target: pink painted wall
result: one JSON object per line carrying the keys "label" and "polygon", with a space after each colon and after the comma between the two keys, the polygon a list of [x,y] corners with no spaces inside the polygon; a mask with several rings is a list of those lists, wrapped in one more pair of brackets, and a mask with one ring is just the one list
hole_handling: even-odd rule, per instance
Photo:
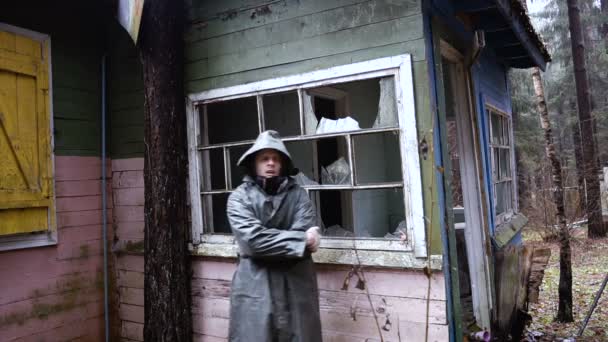
{"label": "pink painted wall", "polygon": [[[58,241],[57,245],[4,252],[0,252],[0,324],[0,341],[59,341],[72,340],[103,341],[103,290],[101,174],[101,159],[94,157],[77,157],[57,156],[55,160],[55,177]],[[111,228],[112,205],[109,201],[108,220]]]}
{"label": "pink painted wall", "polygon": [[[382,327],[386,324],[388,319],[391,323],[383,333],[385,341],[424,341],[427,316],[427,303],[428,279],[421,271],[401,271],[381,269],[365,269],[373,305]],[[356,278],[352,282],[349,291],[341,291],[344,279],[350,269],[346,266],[317,265],[324,342],[338,342],[379,341],[376,325],[365,292],[354,288]],[[229,303],[230,283],[235,267],[234,260],[193,257],[193,277],[192,281],[194,341],[218,342],[227,340],[229,317]],[[114,160],[112,165],[113,175],[114,222],[117,238],[127,241],[137,241],[143,239],[143,158]],[[121,337],[132,341],[143,341],[144,297],[143,256],[136,254],[123,253],[116,257],[117,283],[119,291],[119,314],[121,322]],[[446,314],[446,298],[443,273],[434,273],[431,278],[428,312],[429,330],[429,341],[448,341],[449,337]],[[351,307],[356,307],[356,322],[351,317]]]}

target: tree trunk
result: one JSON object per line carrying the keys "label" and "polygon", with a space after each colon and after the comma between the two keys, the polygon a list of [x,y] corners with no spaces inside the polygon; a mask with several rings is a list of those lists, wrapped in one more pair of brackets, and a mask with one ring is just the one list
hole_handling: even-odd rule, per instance
{"label": "tree trunk", "polygon": [[145,151],[144,181],[145,185],[145,210],[144,299],[145,307],[144,340],[149,341],[192,341],[192,332],[189,252],[187,246],[188,227],[187,223],[186,186],[187,173],[186,124],[183,81],[183,44],[184,10],[182,1],[160,0],[150,0],[145,3],[141,21],[141,30],[138,45],[139,54],[143,67],[145,125],[144,129]]}
{"label": "tree trunk", "polygon": [[553,141],[551,125],[548,114],[540,72],[540,68],[533,68],[533,75],[534,88],[537,100],[537,106],[540,118],[541,125],[544,131],[545,145],[546,154],[551,164],[552,184],[554,188],[553,195],[553,200],[557,210],[556,214],[559,228],[558,232],[560,247],[560,269],[558,313],[556,319],[561,322],[573,322],[572,301],[572,271],[571,254],[569,230],[566,222],[564,200],[564,189],[563,185],[561,163],[556,153]]}
{"label": "tree trunk", "polygon": [[570,106],[569,113],[572,120],[572,135],[575,158],[578,190],[579,202],[579,207],[577,213],[579,215],[584,215],[586,208],[586,193],[585,188],[584,167],[581,137],[580,132],[580,128],[577,116],[576,115],[576,106],[574,102],[570,102]]}
{"label": "tree trunk", "polygon": [[604,228],[601,207],[600,187],[597,169],[595,140],[593,134],[593,120],[591,116],[590,100],[588,82],[586,73],[585,50],[583,39],[580,16],[580,11],[577,0],[567,0],[570,31],[577,97],[579,117],[579,122],[583,139],[583,155],[587,196],[587,205],[586,209],[588,222],[588,234],[589,238],[600,238],[606,236],[606,232]]}

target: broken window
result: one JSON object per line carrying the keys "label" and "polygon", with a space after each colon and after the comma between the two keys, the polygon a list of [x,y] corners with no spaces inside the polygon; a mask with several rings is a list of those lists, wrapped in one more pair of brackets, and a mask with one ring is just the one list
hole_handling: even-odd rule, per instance
{"label": "broken window", "polygon": [[[318,224],[323,230],[323,237],[337,239],[346,238],[377,239],[381,241],[409,236],[405,196],[411,196],[411,192],[405,193],[404,179],[411,180],[419,177],[418,160],[411,167],[403,159],[407,138],[400,123],[404,117],[414,117],[411,109],[407,115],[399,108],[397,94],[401,94],[396,83],[395,71],[378,73],[369,78],[362,75],[291,85],[285,88],[256,89],[255,93],[229,94],[226,100],[213,98],[195,103],[198,127],[196,152],[200,169],[200,181],[203,229],[205,233],[223,234],[230,233],[225,211],[228,194],[240,185],[245,174],[236,164],[241,155],[250,147],[259,133],[269,129],[279,131],[298,171],[293,177],[308,193],[317,212]],[[415,135],[415,122],[411,119],[407,132]]]}
{"label": "broken window", "polygon": [[513,148],[510,136],[510,119],[508,115],[493,108],[488,106],[486,110],[490,125],[490,141],[492,164],[494,201],[495,213],[500,224],[502,217],[513,212],[513,184],[512,171],[513,165],[511,161]]}

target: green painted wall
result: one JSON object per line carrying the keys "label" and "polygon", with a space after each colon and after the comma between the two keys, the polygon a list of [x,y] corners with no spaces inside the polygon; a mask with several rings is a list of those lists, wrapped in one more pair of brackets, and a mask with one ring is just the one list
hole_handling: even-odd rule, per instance
{"label": "green painted wall", "polygon": [[[102,45],[98,43],[102,36],[98,28],[102,26],[100,18],[84,18],[83,14],[96,12],[92,4],[82,3],[74,3],[62,8],[60,5],[43,2],[17,2],[11,1],[10,5],[0,6],[0,22],[51,35],[51,45],[54,141],[56,155],[96,156],[100,154],[100,62]],[[35,6],[36,10],[31,9]]]}
{"label": "green painted wall", "polygon": [[144,116],[143,112],[144,100],[142,67],[135,47],[128,34],[116,23],[112,21],[108,30],[108,45],[110,50],[108,54],[108,94],[109,134],[109,152],[112,158],[120,158],[143,157],[144,147]]}

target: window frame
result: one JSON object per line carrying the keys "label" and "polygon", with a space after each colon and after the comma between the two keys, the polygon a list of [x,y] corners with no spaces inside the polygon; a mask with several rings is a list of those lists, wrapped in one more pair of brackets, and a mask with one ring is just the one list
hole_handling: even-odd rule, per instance
{"label": "window frame", "polygon": [[[423,205],[420,162],[419,158],[411,56],[406,54],[350,64],[290,76],[274,78],[261,81],[189,94],[186,99],[189,164],[189,183],[193,245],[218,244],[234,244],[234,236],[209,233],[204,231],[202,197],[202,181],[200,171],[202,167],[200,120],[203,115],[199,114],[198,105],[240,98],[297,90],[299,99],[300,133],[305,133],[294,137],[286,137],[282,141],[317,140],[321,137],[336,136],[347,136],[347,144],[354,135],[375,133],[385,131],[399,131],[399,142],[401,158],[402,183],[405,216],[407,229],[407,240],[405,245],[396,240],[390,240],[379,238],[345,238],[323,237],[320,249],[358,249],[374,251],[402,251],[414,252],[416,257],[427,257],[426,234]],[[324,134],[306,134],[302,99],[303,91],[310,88],[386,76],[393,76],[395,81],[395,92],[398,124],[395,128],[364,129],[356,131]],[[323,189],[334,188],[343,188],[340,186],[324,186]],[[344,189],[354,188],[350,185]],[[259,129],[263,128],[262,122]]]}
{"label": "window frame", "polygon": [[51,203],[48,208],[48,229],[44,231],[34,232],[34,233],[0,236],[0,252],[13,250],[56,245],[58,242],[56,211],[55,171],[54,136],[52,133],[54,130],[53,90],[52,59],[52,48],[50,35],[38,32],[20,27],[0,22],[0,30],[13,33],[18,34],[47,45],[48,61],[48,97],[48,116],[49,124],[48,139],[50,159],[48,167],[48,171],[52,180],[49,186],[52,193]]}
{"label": "window frame", "polygon": [[[512,116],[505,111],[490,103],[485,103],[485,112],[487,116],[488,128],[488,147],[490,150],[490,167],[492,175],[491,183],[492,187],[492,191],[493,209],[496,227],[511,220],[518,211],[517,205],[518,201],[517,197],[516,170],[515,160],[514,135],[512,123]],[[495,144],[493,139],[492,118],[493,114],[504,118],[507,125],[506,134],[509,140],[507,144]],[[511,197],[510,209],[497,214],[497,206],[498,202],[497,195],[497,184],[510,182],[511,186]],[[510,177],[498,179],[499,170],[495,170],[495,158],[499,158],[495,151],[499,149],[509,150],[509,165]]]}

